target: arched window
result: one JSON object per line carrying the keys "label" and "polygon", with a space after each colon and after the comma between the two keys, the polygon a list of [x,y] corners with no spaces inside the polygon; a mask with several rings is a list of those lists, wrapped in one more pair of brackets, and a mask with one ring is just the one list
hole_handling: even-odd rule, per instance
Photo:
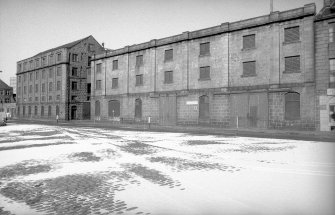
{"label": "arched window", "polygon": [[300,94],[295,92],[290,92],[285,94],[285,119],[288,120],[295,120],[300,119]]}
{"label": "arched window", "polygon": [[100,101],[96,101],[95,104],[95,115],[96,117],[100,116]]}
{"label": "arched window", "polygon": [[59,106],[57,104],[56,109],[56,115],[59,115]]}
{"label": "arched window", "polygon": [[142,102],[140,98],[139,98],[135,100],[135,118],[142,118]]}
{"label": "arched window", "polygon": [[199,97],[199,119],[202,120],[208,120],[210,118],[209,111],[209,97],[205,95]]}
{"label": "arched window", "polygon": [[51,106],[49,104],[48,109],[48,117],[52,116],[51,115]]}
{"label": "arched window", "polygon": [[44,116],[44,106],[41,106],[41,116]]}
{"label": "arched window", "polygon": [[108,116],[111,117],[119,117],[120,115],[120,102],[117,100],[112,100],[108,102]]}
{"label": "arched window", "polygon": [[37,108],[37,106],[35,106],[34,109],[34,115],[36,116],[38,111]]}

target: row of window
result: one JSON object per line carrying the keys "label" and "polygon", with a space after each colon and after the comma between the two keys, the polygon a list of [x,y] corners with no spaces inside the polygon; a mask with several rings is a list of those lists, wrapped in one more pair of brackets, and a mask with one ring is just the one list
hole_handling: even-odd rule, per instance
{"label": "row of window", "polygon": [[0,90],[0,95],[10,95],[10,90]]}
{"label": "row of window", "polygon": [[[61,90],[61,81],[57,81],[56,85],[56,89],[57,91]],[[46,85],[47,84],[43,83],[41,85],[41,92],[45,92],[46,90]],[[49,91],[53,91],[53,82],[49,82]],[[35,93],[38,93],[39,89],[39,85],[37,84],[35,84]],[[30,94],[33,93],[33,85],[30,85],[29,88],[29,92]],[[27,94],[27,86],[24,86],[23,89],[23,94]],[[18,91],[17,94],[20,95],[21,91],[21,87],[18,87]]]}
{"label": "row of window", "polygon": [[[32,106],[28,106],[28,116],[31,116],[32,114]],[[44,106],[41,106],[40,109],[40,115],[43,116],[44,116],[45,112],[44,114]],[[50,106],[48,106],[48,116],[51,116],[52,114],[52,107]],[[37,116],[38,114],[38,106],[34,106],[34,115]],[[26,116],[26,106],[23,106],[22,109],[22,115],[25,116]],[[57,104],[55,111],[55,115],[59,115],[59,107]],[[18,107],[18,112],[20,116],[20,107]]]}
{"label": "row of window", "polygon": [[22,64],[18,64],[18,70],[19,72],[24,71],[26,71],[30,69],[38,68],[42,66],[50,65],[56,62],[53,61],[60,62],[62,59],[62,54],[61,52],[54,55],[57,57],[55,58],[53,54],[49,55],[48,58],[48,63],[47,61],[47,57],[45,56],[38,58],[34,60],[30,60],[29,62],[24,62],[22,67]]}
{"label": "row of window", "polygon": [[[26,73],[18,76],[18,83],[21,83],[22,80],[21,79],[23,76],[23,82],[26,82],[27,80],[27,76],[29,79],[29,81],[33,81],[33,72],[28,73],[30,74]],[[48,76],[49,78],[53,78],[54,73],[53,68],[50,68],[48,72]],[[61,67],[57,67],[56,70],[56,76],[60,76],[62,75],[62,71]],[[46,79],[47,72],[45,71],[47,70],[42,70],[41,73],[41,77],[42,79]],[[38,80],[40,75],[40,73],[39,71],[35,71],[35,80]]]}
{"label": "row of window", "polygon": [[[41,100],[42,102],[46,102],[46,96],[41,96]],[[59,101],[60,99],[60,95],[56,95],[56,97],[55,101]],[[49,96],[48,99],[48,101],[53,101],[53,97],[51,96]],[[29,97],[28,101],[31,102],[33,102],[33,97]],[[39,101],[39,97],[35,97],[35,98],[34,102],[38,102]],[[25,98],[24,101],[25,102],[26,102]],[[18,101],[19,103],[19,98]]]}
{"label": "row of window", "polygon": [[10,98],[5,98],[4,100],[0,99],[0,104],[6,103],[10,103]]}

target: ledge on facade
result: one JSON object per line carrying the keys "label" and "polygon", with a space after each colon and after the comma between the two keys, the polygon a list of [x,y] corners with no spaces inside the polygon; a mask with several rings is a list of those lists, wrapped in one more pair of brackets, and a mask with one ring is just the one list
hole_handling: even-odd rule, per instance
{"label": "ledge on facade", "polygon": [[292,71],[288,71],[284,70],[283,73],[284,74],[292,74],[301,73],[301,70]]}

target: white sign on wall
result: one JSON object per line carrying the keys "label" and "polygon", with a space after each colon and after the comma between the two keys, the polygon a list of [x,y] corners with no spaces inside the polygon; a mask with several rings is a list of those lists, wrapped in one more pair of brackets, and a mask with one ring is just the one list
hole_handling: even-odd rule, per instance
{"label": "white sign on wall", "polygon": [[331,96],[334,95],[335,95],[335,88],[329,88],[331,89],[327,89],[327,95]]}
{"label": "white sign on wall", "polygon": [[189,105],[198,105],[198,101],[186,101],[186,104]]}

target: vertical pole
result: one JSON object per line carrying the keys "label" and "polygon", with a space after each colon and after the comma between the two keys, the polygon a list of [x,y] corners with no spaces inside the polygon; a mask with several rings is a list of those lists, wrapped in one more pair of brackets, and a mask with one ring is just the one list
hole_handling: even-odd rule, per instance
{"label": "vertical pole", "polygon": [[236,117],[236,122],[237,128],[238,130],[239,124],[239,116]]}

